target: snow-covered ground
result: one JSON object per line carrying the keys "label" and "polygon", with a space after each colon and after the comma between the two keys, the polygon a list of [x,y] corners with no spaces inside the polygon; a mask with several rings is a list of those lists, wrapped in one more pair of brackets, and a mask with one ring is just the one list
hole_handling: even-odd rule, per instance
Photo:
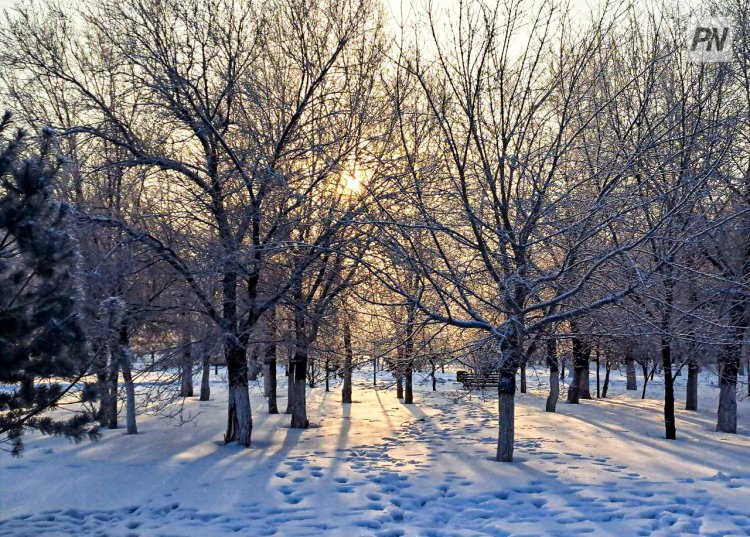
{"label": "snow-covered ground", "polygon": [[[138,436],[126,436],[122,430],[106,431],[102,440],[75,445],[63,439],[28,437],[24,458],[16,459],[0,453],[0,535],[161,535],[398,536],[613,535],[750,535],[750,400],[740,401],[740,434],[733,435],[714,433],[717,390],[706,377],[701,387],[701,412],[678,411],[678,441],[663,440],[659,379],[649,386],[647,401],[640,401],[639,394],[625,393],[623,380],[616,375],[608,400],[583,402],[578,406],[559,403],[557,415],[543,412],[546,373],[530,374],[531,393],[517,398],[516,463],[494,463],[496,434],[495,399],[466,395],[447,373],[434,394],[427,383],[418,386],[414,406],[400,404],[384,377],[378,391],[371,389],[370,373],[363,372],[355,385],[355,405],[341,405],[339,391],[310,390],[309,413],[314,426],[304,431],[288,429],[288,415],[267,416],[259,385],[252,386],[255,426],[251,450],[222,445],[226,398],[221,378],[214,378],[212,402],[186,401],[186,411],[201,414],[186,424],[159,417],[140,417]],[[684,398],[684,377],[678,379],[678,397]],[[280,394],[286,393],[281,374]]]}

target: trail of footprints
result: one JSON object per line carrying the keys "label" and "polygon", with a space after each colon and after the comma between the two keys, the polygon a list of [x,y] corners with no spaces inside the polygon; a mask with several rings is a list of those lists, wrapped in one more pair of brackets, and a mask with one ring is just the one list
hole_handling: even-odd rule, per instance
{"label": "trail of footprints", "polygon": [[[99,535],[138,533],[165,527],[174,535],[199,532],[201,528],[216,532],[267,535],[319,536],[321,532],[332,531],[381,537],[447,537],[536,535],[541,523],[546,535],[595,534],[604,528],[610,533],[675,536],[680,535],[750,535],[750,508],[744,513],[715,504],[699,480],[684,480],[676,487],[646,480],[610,458],[555,450],[550,441],[537,438],[518,440],[516,448],[520,456],[539,464],[540,478],[519,486],[479,491],[472,481],[436,462],[443,454],[486,459],[493,456],[495,437],[481,434],[494,429],[493,417],[480,402],[465,401],[460,405],[435,404],[427,400],[423,406],[432,406],[434,417],[410,420],[376,445],[359,445],[337,449],[332,453],[319,451],[290,456],[283,460],[267,484],[276,496],[259,501],[239,503],[231,514],[206,513],[168,501],[168,494],[159,502],[108,511],[52,511],[0,521],[0,536],[40,536],[46,532]],[[564,469],[593,465],[602,471],[596,483],[567,484],[561,475]],[[714,485],[743,490],[750,488],[750,476],[717,476]],[[340,499],[324,523],[317,515],[328,497],[331,491]]]}

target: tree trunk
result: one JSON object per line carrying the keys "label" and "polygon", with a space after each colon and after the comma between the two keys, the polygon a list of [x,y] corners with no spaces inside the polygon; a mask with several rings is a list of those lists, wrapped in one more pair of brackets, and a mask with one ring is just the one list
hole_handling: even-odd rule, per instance
{"label": "tree trunk", "polygon": [[592,399],[590,391],[590,356],[587,356],[581,372],[580,379],[580,398],[585,399]]}
{"label": "tree trunk", "polygon": [[[716,429],[718,432],[737,433],[737,392],[736,388],[740,356],[742,346],[742,328],[736,328],[735,340],[726,344],[722,354],[720,367],[719,380],[719,400],[717,426]],[[739,323],[741,320],[732,319]]]}
{"label": "tree trunk", "polygon": [[431,367],[432,390],[434,393],[436,390],[436,365],[434,359],[430,358],[432,359],[429,360]]}
{"label": "tree trunk", "polygon": [[626,367],[626,379],[627,377],[626,389],[630,391],[635,391],[638,389],[637,384],[636,374],[635,361],[633,357],[628,354],[625,359]]}
{"label": "tree trunk", "polygon": [[310,388],[315,388],[315,378],[316,372],[315,368],[316,364],[314,359],[308,356],[307,358],[308,368],[308,374],[307,378]]}
{"label": "tree trunk", "polygon": [[[720,386],[717,426],[716,430],[720,432],[737,433],[737,385],[738,371],[742,353],[745,331],[745,310],[744,293],[734,299],[731,311],[731,320],[733,328],[730,341],[725,344],[720,360],[720,365],[719,388]],[[750,271],[750,252],[746,251],[743,268],[743,278],[746,282]]]}
{"label": "tree trunk", "polygon": [[[295,338],[295,349],[290,365],[289,383],[290,387],[291,428],[300,429],[305,429],[309,427],[309,423],[306,412],[306,385],[308,378],[308,366],[313,367],[308,362],[308,338],[306,322],[306,312],[296,309],[294,316]],[[298,286],[295,290],[295,297],[299,305],[303,303],[301,296],[301,290]],[[314,388],[314,382],[309,385]],[[314,376],[310,373],[309,378]]]}
{"label": "tree trunk", "polygon": [[402,399],[404,398],[403,385],[402,375],[398,374],[396,380],[397,399]]}
{"label": "tree trunk", "polygon": [[521,380],[520,392],[524,394],[527,393],[527,386],[526,369],[526,365],[524,361],[520,366],[520,382]]}
{"label": "tree trunk", "polygon": [[292,414],[292,401],[294,396],[293,387],[293,383],[291,373],[291,367],[293,356],[289,360],[286,373],[287,379],[287,406],[285,414]]}
{"label": "tree trunk", "polygon": [[724,364],[721,376],[719,380],[720,391],[717,426],[716,430],[720,432],[733,433],[737,433],[737,407],[736,394],[737,372],[737,364],[736,360],[727,360]]}
{"label": "tree trunk", "polygon": [[138,433],[136,421],[135,393],[132,375],[132,367],[133,355],[129,345],[129,337],[127,327],[123,324],[120,330],[120,336],[118,353],[119,355],[119,365],[122,370],[126,393],[126,433],[129,435]]}
{"label": "tree trunk", "polygon": [[202,361],[202,373],[201,380],[200,397],[200,401],[210,401],[210,357],[208,354],[204,354]]}
{"label": "tree trunk", "polygon": [[514,438],[514,409],[515,395],[515,373],[511,379],[506,375],[501,374],[501,378],[499,383],[498,414],[499,423],[498,442],[496,457],[497,462],[513,462]]}
{"label": "tree trunk", "polygon": [[193,397],[193,364],[191,342],[186,342],[180,369],[181,382],[180,395],[182,397]]}
{"label": "tree trunk", "polygon": [[605,362],[605,377],[603,386],[602,391],[602,398],[606,398],[608,390],[610,379],[610,375],[612,364],[611,360],[607,359]]}
{"label": "tree trunk", "polygon": [[352,403],[352,378],[353,356],[350,325],[348,318],[344,318],[344,351],[343,376],[342,399],[342,403],[347,404]]}
{"label": "tree trunk", "polygon": [[328,357],[327,356],[324,362],[325,372],[325,392],[330,392],[330,361]]}
{"label": "tree trunk", "polygon": [[[642,399],[645,399],[647,386],[649,378],[648,361],[641,362],[642,371],[644,379],[644,383],[642,391]],[[652,376],[657,366],[656,362],[651,371]]]}
{"label": "tree trunk", "polygon": [[595,360],[596,366],[596,395],[597,399],[601,397],[600,384],[600,349],[597,343],[596,350],[596,356]]}
{"label": "tree trunk", "polygon": [[277,391],[277,364],[276,323],[275,307],[269,311],[269,340],[266,346],[263,363],[264,369],[263,377],[264,395],[267,399],[268,403],[268,410],[269,414],[278,414]]}
{"label": "tree trunk", "polygon": [[29,408],[33,407],[36,398],[35,381],[35,376],[32,374],[24,374],[20,384],[19,395],[24,404]]}
{"label": "tree trunk", "polygon": [[671,343],[669,337],[662,337],[661,348],[664,383],[664,410],[665,432],[666,439],[676,439],[676,431],[674,389],[672,371]]}
{"label": "tree trunk", "polygon": [[305,429],[309,427],[309,423],[306,413],[306,394],[307,356],[303,345],[298,345],[299,348],[295,351],[294,357],[290,367],[290,373],[289,380],[291,387],[290,393],[291,419],[291,428],[301,429]]}
{"label": "tree trunk", "polygon": [[686,394],[686,401],[685,410],[698,411],[698,378],[700,369],[697,362],[691,359],[688,363],[688,372]]}
{"label": "tree trunk", "polygon": [[99,409],[97,414],[97,418],[101,427],[106,427],[108,424],[110,413],[110,407],[112,399],[109,393],[109,385],[107,371],[107,367],[106,365],[97,372],[97,390],[99,397]]}
{"label": "tree trunk", "polygon": [[554,338],[547,339],[547,355],[546,359],[550,377],[549,378],[550,388],[548,397],[546,401],[546,406],[545,410],[548,412],[556,412],[556,405],[559,397],[560,373],[558,367],[558,362],[556,342]]}
{"label": "tree trunk", "polygon": [[408,311],[406,326],[406,330],[403,355],[404,361],[402,366],[404,371],[404,404],[413,404],[413,374],[414,346],[413,335],[415,311],[411,306]]}
{"label": "tree trunk", "polygon": [[126,430],[128,435],[137,434],[136,414],[135,403],[135,394],[131,368],[132,358],[132,353],[128,346],[123,346],[121,350],[121,365],[126,393]]}
{"label": "tree trunk", "polygon": [[107,417],[108,429],[118,429],[118,396],[119,374],[119,364],[117,358],[113,357],[112,358],[109,369],[108,388],[109,399],[110,399],[108,406],[109,415]]}
{"label": "tree trunk", "polygon": [[571,331],[575,334],[572,339],[573,379],[569,385],[567,401],[570,404],[578,404],[581,397],[590,399],[589,386],[588,366],[591,350],[590,346],[582,339],[577,335],[577,327],[574,322],[570,322]]}
{"label": "tree trunk", "polygon": [[413,371],[411,363],[406,363],[406,369],[404,375],[404,404],[413,404]]}
{"label": "tree trunk", "polygon": [[574,366],[572,371],[573,373],[573,379],[570,381],[567,394],[567,404],[579,404],[582,368],[578,368]]}
{"label": "tree trunk", "polygon": [[257,355],[258,349],[257,345],[253,345],[249,356],[248,365],[248,381],[257,381],[257,378],[260,368]]}
{"label": "tree trunk", "polygon": [[523,338],[521,323],[516,319],[512,319],[507,323],[505,336],[500,342],[500,360],[498,390],[498,438],[496,458],[497,462],[512,462],[514,447],[514,425],[516,378],[517,370],[524,359],[522,352]]}
{"label": "tree trunk", "polygon": [[248,386],[248,373],[246,357],[246,350],[238,336],[234,333],[234,337],[230,337],[227,346],[226,355],[228,378],[228,409],[227,430],[224,437],[225,443],[235,441],[240,445],[248,448],[251,444],[252,425],[252,418]]}

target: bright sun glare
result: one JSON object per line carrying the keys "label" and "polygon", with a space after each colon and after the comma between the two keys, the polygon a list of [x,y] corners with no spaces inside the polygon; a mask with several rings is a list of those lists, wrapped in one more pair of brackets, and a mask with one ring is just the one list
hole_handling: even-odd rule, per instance
{"label": "bright sun glare", "polygon": [[357,163],[355,161],[346,169],[343,178],[343,189],[346,194],[352,195],[361,193],[363,189],[363,180],[364,178],[363,173]]}

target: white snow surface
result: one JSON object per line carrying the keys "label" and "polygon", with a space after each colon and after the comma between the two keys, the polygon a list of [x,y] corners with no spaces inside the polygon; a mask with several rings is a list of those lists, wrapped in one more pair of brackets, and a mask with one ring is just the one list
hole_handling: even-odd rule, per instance
{"label": "white snow surface", "polygon": [[[340,404],[340,385],[327,394],[321,386],[308,391],[310,430],[291,430],[288,415],[267,415],[260,384],[251,385],[254,417],[253,445],[249,450],[222,443],[227,395],[221,375],[212,379],[212,401],[185,400],[185,411],[198,416],[188,423],[156,416],[139,416],[139,435],[127,437],[123,430],[105,431],[102,440],[75,445],[63,439],[28,435],[23,458],[0,454],[0,536],[95,535],[228,535],[430,537],[573,535],[750,535],[750,400],[739,401],[740,430],[737,435],[715,433],[717,389],[709,377],[702,377],[700,412],[683,411],[685,377],[678,377],[678,441],[665,441],[661,412],[661,386],[658,379],[650,384],[646,401],[637,392],[625,392],[623,379],[616,373],[608,398],[567,405],[562,398],[555,415],[543,411],[547,372],[530,373],[530,393],[517,396],[515,463],[494,462],[497,429],[494,391],[467,396],[450,373],[442,374],[435,393],[428,382],[417,382],[414,405],[405,405],[396,398],[390,375],[383,374],[377,391],[372,388],[371,374],[365,371],[356,378],[353,405]],[[286,407],[284,376],[280,373],[279,409]]]}

